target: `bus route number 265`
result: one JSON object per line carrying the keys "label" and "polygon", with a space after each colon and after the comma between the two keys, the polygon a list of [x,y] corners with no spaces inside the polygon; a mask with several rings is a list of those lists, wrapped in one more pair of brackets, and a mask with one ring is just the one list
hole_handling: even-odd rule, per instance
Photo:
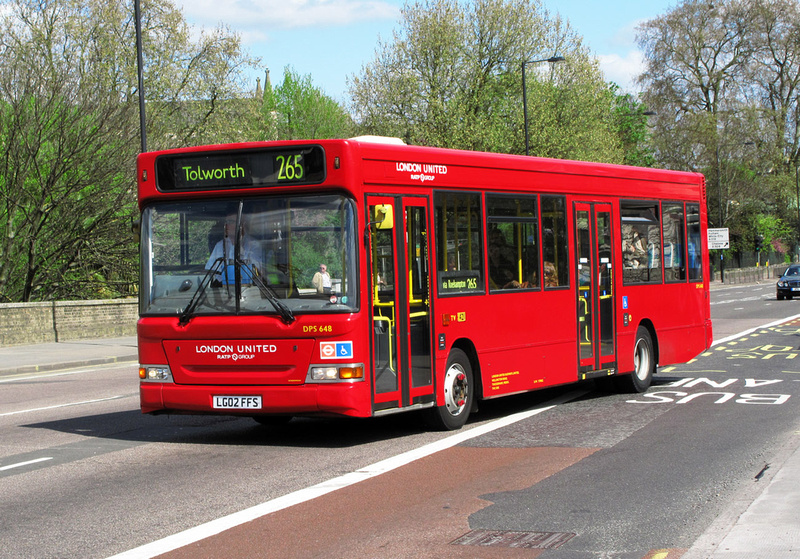
{"label": "bus route number 265", "polygon": [[299,180],[304,177],[303,154],[296,154],[294,155],[277,155],[275,160],[279,163],[278,181]]}

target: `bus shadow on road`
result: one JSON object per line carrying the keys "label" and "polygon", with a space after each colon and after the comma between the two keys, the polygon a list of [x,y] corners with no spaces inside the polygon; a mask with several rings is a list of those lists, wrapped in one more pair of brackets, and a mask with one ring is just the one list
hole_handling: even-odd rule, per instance
{"label": "bus shadow on road", "polygon": [[[447,433],[431,433],[421,413],[413,412],[366,419],[348,418],[296,417],[285,423],[268,426],[259,424],[250,417],[206,415],[146,415],[135,409],[101,414],[79,416],[52,421],[27,424],[22,427],[48,430],[91,438],[114,440],[145,444],[147,443],[314,448],[344,448],[420,435],[427,440],[443,438]],[[480,402],[478,412],[471,416],[467,426],[492,421],[545,404],[571,390],[575,390],[576,384],[507,397],[500,400],[488,400]],[[590,381],[576,385],[587,392],[579,400],[607,397],[611,394],[598,388]],[[654,385],[665,384],[675,380],[672,376],[654,379]]]}
{"label": "bus shadow on road", "polygon": [[107,439],[142,443],[191,444],[204,445],[343,448],[426,433],[426,428],[422,419],[415,414],[403,414],[380,418],[361,419],[347,418],[312,418],[298,417],[283,425],[273,426],[260,425],[248,417],[189,415],[172,415],[150,416],[141,414],[138,410],[125,411],[77,417],[22,425],[27,428],[48,430],[90,438]]}

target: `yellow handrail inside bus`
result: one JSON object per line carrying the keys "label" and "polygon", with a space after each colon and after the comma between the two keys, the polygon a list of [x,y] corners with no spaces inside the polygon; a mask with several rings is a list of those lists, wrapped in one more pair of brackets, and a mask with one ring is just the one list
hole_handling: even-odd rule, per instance
{"label": "yellow handrail inside bus", "polygon": [[393,338],[393,320],[388,317],[386,317],[379,315],[373,315],[373,322],[388,322],[387,328],[389,336],[388,337],[389,363],[389,367],[391,371],[396,371],[394,363]]}
{"label": "yellow handrail inside bus", "polygon": [[580,345],[591,345],[591,340],[589,334],[589,325],[585,318],[589,315],[588,302],[585,296],[580,292],[588,292],[591,288],[588,286],[581,286],[579,289],[579,303],[583,306],[579,311],[579,321],[582,327],[583,340],[581,340]]}

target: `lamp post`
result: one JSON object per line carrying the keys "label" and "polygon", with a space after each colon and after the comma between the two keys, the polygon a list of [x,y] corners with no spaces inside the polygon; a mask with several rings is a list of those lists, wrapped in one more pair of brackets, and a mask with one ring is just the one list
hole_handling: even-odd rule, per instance
{"label": "lamp post", "polygon": [[[723,227],[723,214],[722,191],[721,171],[720,162],[720,148],[736,145],[753,145],[756,143],[752,141],[747,141],[747,142],[728,144],[717,144],[716,149],[716,165],[718,189],[718,195],[719,227]],[[724,283],[724,249],[720,249],[720,279],[721,283]]]}
{"label": "lamp post", "polygon": [[136,42],[137,58],[139,99],[140,121],[141,147],[142,152],[147,151],[146,146],[146,125],[145,102],[143,71],[142,36],[141,27],[141,19],[140,0],[134,0]]}
{"label": "lamp post", "polygon": [[525,61],[521,62],[522,68],[523,104],[525,141],[525,154],[529,156],[529,132],[527,110],[526,72],[526,65],[546,62],[553,63],[564,61],[566,59],[561,56],[554,56],[550,58],[530,61]]}

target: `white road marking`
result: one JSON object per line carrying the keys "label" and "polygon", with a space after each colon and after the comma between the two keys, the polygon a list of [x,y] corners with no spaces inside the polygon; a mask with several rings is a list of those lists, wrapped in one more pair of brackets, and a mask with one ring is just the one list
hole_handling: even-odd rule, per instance
{"label": "white road marking", "polygon": [[299,504],[377,476],[466,441],[528,418],[580,397],[588,392],[584,390],[574,390],[533,409],[508,416],[474,428],[464,430],[440,440],[406,452],[344,475],[249,508],[114,556],[108,559],[148,559],[196,542],[274,512]]}
{"label": "white road marking", "polygon": [[89,404],[113,400],[120,399],[133,396],[133,395],[119,395],[106,398],[61,404],[50,406],[16,411],[12,412],[0,413],[0,417],[8,416],[26,413],[55,409],[80,405]]}
{"label": "white road marking", "polygon": [[36,459],[18,463],[0,467],[0,471],[5,471],[24,466],[41,462],[47,461],[53,459],[53,457],[44,457],[42,458]]}
{"label": "white road marking", "polygon": [[0,383],[8,383],[46,378],[79,374],[102,371],[111,370],[119,368],[126,368],[138,364],[134,361],[96,365],[89,368],[84,368],[55,372],[45,372],[23,373],[1,378]]}
{"label": "white road marking", "polygon": [[714,346],[728,342],[750,334],[758,330],[772,327],[800,318],[800,314],[789,317],[779,319],[770,323],[759,326],[730,336],[722,339],[713,341],[711,345]]}

